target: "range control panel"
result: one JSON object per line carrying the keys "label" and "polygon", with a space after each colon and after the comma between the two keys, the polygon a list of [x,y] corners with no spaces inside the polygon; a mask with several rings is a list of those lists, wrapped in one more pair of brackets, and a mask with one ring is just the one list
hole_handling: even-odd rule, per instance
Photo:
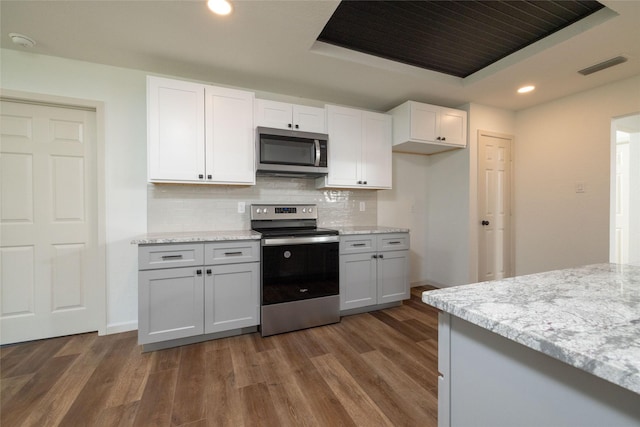
{"label": "range control panel", "polygon": [[288,205],[255,204],[251,206],[251,220],[274,220],[297,219],[317,219],[317,212],[316,205],[310,204]]}

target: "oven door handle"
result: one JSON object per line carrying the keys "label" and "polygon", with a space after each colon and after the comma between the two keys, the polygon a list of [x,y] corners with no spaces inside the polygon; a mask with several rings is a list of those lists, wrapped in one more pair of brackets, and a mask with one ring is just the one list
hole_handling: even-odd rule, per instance
{"label": "oven door handle", "polygon": [[268,238],[262,239],[262,246],[271,246],[294,245],[305,244],[320,243],[324,243],[339,242],[339,235],[330,235],[328,236],[321,236],[299,237],[273,238]]}

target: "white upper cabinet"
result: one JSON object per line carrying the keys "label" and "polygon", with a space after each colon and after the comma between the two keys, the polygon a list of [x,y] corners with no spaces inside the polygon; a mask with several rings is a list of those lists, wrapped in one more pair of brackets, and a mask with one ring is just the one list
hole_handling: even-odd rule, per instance
{"label": "white upper cabinet", "polygon": [[430,154],[453,149],[466,147],[467,141],[467,112],[465,111],[411,101],[407,101],[388,112],[393,115],[393,151],[424,154]]}
{"label": "white upper cabinet", "polygon": [[204,179],[205,167],[205,107],[204,85],[155,77],[148,77],[147,81],[148,166],[148,177],[150,181],[171,182],[197,181],[200,174]]}
{"label": "white upper cabinet", "polygon": [[148,179],[152,182],[227,184],[255,185],[253,117],[254,93],[150,76],[147,80],[148,138]]}
{"label": "white upper cabinet", "polygon": [[256,126],[268,127],[282,129],[288,129],[311,132],[322,133],[326,133],[325,109],[323,108],[305,106],[260,99],[256,99],[255,108]]}
{"label": "white upper cabinet", "polygon": [[390,115],[350,108],[330,105],[327,109],[329,142],[328,143],[328,163],[329,171],[328,175],[317,179],[316,186],[320,188],[331,187],[348,188],[385,189],[391,188],[392,182],[392,164],[391,141],[392,124]]}
{"label": "white upper cabinet", "polygon": [[253,111],[254,93],[226,88],[207,86],[205,90],[206,99],[205,103],[206,155],[206,180],[209,182],[231,184],[255,184],[255,151],[253,119]]}

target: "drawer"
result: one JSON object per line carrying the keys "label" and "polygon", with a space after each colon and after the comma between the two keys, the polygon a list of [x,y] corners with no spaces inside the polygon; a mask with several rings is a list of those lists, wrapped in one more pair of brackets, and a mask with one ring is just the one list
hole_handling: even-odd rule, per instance
{"label": "drawer", "polygon": [[374,235],[370,234],[359,234],[357,235],[348,235],[340,237],[340,253],[342,254],[357,253],[372,252],[376,251],[376,239]]}
{"label": "drawer", "polygon": [[205,250],[204,263],[207,265],[226,264],[250,262],[258,262],[260,259],[260,240],[244,240],[242,241],[229,241],[210,243],[205,243]]}
{"label": "drawer", "polygon": [[377,251],[407,250],[409,249],[409,233],[393,233],[391,234],[381,234],[377,235]]}
{"label": "drawer", "polygon": [[199,243],[197,244],[177,244],[155,245],[143,245],[139,246],[138,257],[139,270],[146,270],[170,268],[181,267],[202,266],[204,259],[204,244]]}

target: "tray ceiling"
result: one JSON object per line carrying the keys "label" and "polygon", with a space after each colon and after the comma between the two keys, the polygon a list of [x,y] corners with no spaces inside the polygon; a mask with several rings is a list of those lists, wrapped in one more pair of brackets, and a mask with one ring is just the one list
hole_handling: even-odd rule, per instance
{"label": "tray ceiling", "polygon": [[464,78],[513,53],[580,20],[605,7],[597,1],[575,1],[571,0],[551,1],[429,1],[376,1],[346,0],[341,2],[319,36],[319,41],[426,69]]}

